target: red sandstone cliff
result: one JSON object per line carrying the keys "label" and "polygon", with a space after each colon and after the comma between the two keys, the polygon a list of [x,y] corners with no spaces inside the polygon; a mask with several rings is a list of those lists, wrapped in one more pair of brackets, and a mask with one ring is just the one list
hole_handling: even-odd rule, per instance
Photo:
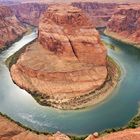
{"label": "red sandstone cliff", "polygon": [[140,47],[140,5],[129,5],[125,6],[121,6],[118,11],[112,17],[109,22],[106,30],[106,34],[107,34],[117,39],[124,41],[124,42],[132,44],[138,46],[136,47]]}
{"label": "red sandstone cliff", "polygon": [[[92,24],[85,14],[78,8],[67,5],[57,5],[49,8],[47,12],[43,14],[40,21],[39,30],[39,34],[38,41],[33,43],[27,48],[25,53],[21,55],[16,65],[13,65],[11,69],[11,74],[14,81],[21,87],[31,91],[41,96],[40,102],[46,105],[50,105],[59,108],[75,108],[78,106],[75,104],[81,105],[83,101],[85,96],[99,88],[103,85],[106,79],[107,75],[106,58],[107,54],[104,46],[101,42],[98,33],[92,25]],[[77,99],[82,99],[83,99],[78,102],[77,103]],[[87,99],[87,101],[91,99]]]}
{"label": "red sandstone cliff", "polygon": [[4,48],[6,46],[11,44],[11,42],[13,42],[18,38],[21,36],[22,36],[22,34],[26,32],[26,30],[17,19],[10,9],[9,8],[4,6],[0,6],[0,48]]}
{"label": "red sandstone cliff", "polygon": [[72,5],[77,7],[83,10],[92,18],[93,22],[93,24],[97,27],[104,27],[106,26],[108,21],[111,17],[116,11],[119,5],[114,3],[105,3],[89,2],[76,2],[72,3]]}
{"label": "red sandstone cliff", "polygon": [[40,15],[45,11],[47,10],[48,6],[47,4],[35,3],[26,3],[24,4],[18,4],[12,5],[10,6],[13,11],[18,19],[23,23],[26,23],[31,25],[38,26],[39,22]]}
{"label": "red sandstone cliff", "polygon": [[[92,19],[93,23],[96,27],[103,27],[107,25],[107,22],[114,13],[119,5],[118,4],[106,3],[87,2],[86,2],[73,2],[72,5],[81,9],[87,13]],[[38,26],[40,15],[46,11],[48,7],[48,4],[46,3],[27,3],[17,4],[15,3],[14,5],[10,5],[11,8],[19,20],[22,22],[37,26]]]}

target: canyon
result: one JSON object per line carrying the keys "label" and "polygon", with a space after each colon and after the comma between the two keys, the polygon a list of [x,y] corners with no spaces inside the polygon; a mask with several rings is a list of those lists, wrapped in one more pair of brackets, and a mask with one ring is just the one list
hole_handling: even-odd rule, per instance
{"label": "canyon", "polygon": [[[85,15],[83,11],[75,7],[68,5],[55,5],[49,7],[48,11],[44,13],[40,20],[39,29],[39,35],[37,40],[32,43],[27,47],[25,52],[21,54],[16,64],[12,65],[11,70],[11,75],[14,82],[22,88],[27,90],[32,92],[31,93],[40,104],[52,106],[61,109],[72,109],[81,108],[89,106],[88,101],[91,105],[97,103],[96,99],[100,97],[104,99],[109,87],[114,87],[116,82],[112,81],[106,85],[105,83],[109,75],[108,70],[112,69],[115,76],[113,77],[118,77],[118,69],[116,68],[113,69],[113,65],[107,62],[107,52],[105,47],[100,39],[99,34],[92,24],[91,20]],[[103,90],[100,91],[100,87],[104,86]]]}
{"label": "canyon", "polygon": [[[104,27],[106,26],[108,21],[111,17],[117,10],[117,9],[119,6],[119,4],[113,3],[106,3],[88,2],[73,2],[72,5],[81,9],[85,12],[86,12],[88,17],[89,15],[95,27]],[[33,3],[35,2],[29,3],[16,3],[6,2],[8,3],[1,2],[1,3],[6,5],[10,7],[20,22],[21,21],[22,23],[26,23],[34,26],[38,26],[40,15],[45,12],[50,4],[48,3]]]}
{"label": "canyon", "polygon": [[7,46],[8,46],[20,37],[26,32],[26,28],[20,23],[12,11],[12,9],[11,11],[8,7],[4,6],[0,6],[0,48],[1,50],[5,48]]}
{"label": "canyon", "polygon": [[[110,67],[107,65],[111,65],[107,61],[107,54],[103,44],[102,44],[98,33],[95,29],[95,27],[102,27],[107,26],[105,33],[110,36],[117,39],[133,45],[140,48],[139,17],[139,6],[133,5],[129,6],[125,5],[119,5],[119,12],[118,9],[118,5],[116,4],[83,3],[78,3],[72,3],[72,5],[87,12],[86,16],[81,10],[70,6],[63,9],[63,7],[59,8],[54,6],[48,9],[48,4],[32,4],[10,5],[11,10],[4,6],[0,6],[0,24],[1,26],[0,31],[1,35],[0,44],[1,48],[8,46],[17,39],[23,35],[26,31],[25,27],[21,23],[26,23],[35,26],[39,26],[39,34],[38,39],[31,43],[21,55],[16,63],[11,68],[11,75],[15,83],[22,88],[32,92],[32,94],[40,104],[54,106],[52,107],[63,109],[71,109],[69,105],[71,105],[72,109],[80,108],[88,106],[84,100],[80,98],[86,96],[90,93],[99,89],[103,85],[108,78],[108,74]],[[1,116],[0,119],[0,130],[1,130],[0,139],[41,139],[54,140],[69,140],[70,138],[63,134],[59,133],[52,135],[54,136],[39,135],[21,128],[14,123]],[[128,139],[138,140],[140,136],[140,128],[135,129],[130,129],[114,133],[98,138],[91,134],[86,140],[103,140],[124,140]],[[81,102],[85,102],[84,106],[79,106]],[[89,14],[91,22],[87,17]],[[41,16],[41,21],[39,24],[39,19]],[[114,70],[113,75],[118,70]],[[45,12],[47,8],[49,12]],[[110,19],[108,26],[107,22]],[[77,99],[80,103],[77,104]],[[40,15],[44,12],[43,16]],[[42,55],[42,58],[38,57]],[[74,27],[72,27],[72,22]]]}
{"label": "canyon", "polygon": [[107,24],[107,28],[104,33],[116,39],[120,40],[129,44],[131,44],[139,48],[140,48],[140,6],[138,3],[137,5],[134,4],[130,5],[120,6],[119,9],[112,17],[109,21],[108,26]]}

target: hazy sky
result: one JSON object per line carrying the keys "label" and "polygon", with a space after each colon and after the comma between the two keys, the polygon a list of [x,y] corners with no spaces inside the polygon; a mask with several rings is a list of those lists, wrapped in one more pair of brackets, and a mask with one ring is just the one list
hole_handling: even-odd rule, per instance
{"label": "hazy sky", "polygon": [[98,2],[107,2],[111,3],[109,2],[116,3],[136,3],[136,2],[140,3],[140,0],[20,0],[20,1],[25,2],[26,1],[26,2],[30,1],[43,2],[59,2],[57,3],[62,2],[67,2],[65,3],[70,2],[86,1],[95,2],[95,1]]}

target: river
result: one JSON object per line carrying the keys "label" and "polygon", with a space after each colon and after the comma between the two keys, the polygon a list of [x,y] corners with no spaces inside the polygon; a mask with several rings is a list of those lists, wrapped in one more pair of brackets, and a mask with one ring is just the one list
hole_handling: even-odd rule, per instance
{"label": "river", "polygon": [[[67,111],[58,110],[50,107],[44,107],[38,104],[31,95],[14,84],[12,80],[8,69],[6,65],[5,66],[5,61],[8,57],[12,55],[26,44],[34,40],[37,36],[37,32],[34,31],[30,34],[25,36],[20,40],[15,43],[8,49],[0,53],[0,112],[4,113],[16,121],[21,123],[26,126],[38,131],[49,132],[53,132],[60,131],[68,134],[79,135],[83,135],[91,133],[97,131],[101,131],[108,128],[120,127],[126,124],[137,112],[139,107],[140,95],[140,50],[136,49],[131,46],[120,42],[103,35],[101,35],[102,40],[107,44],[108,50],[108,54],[113,58],[122,66],[123,72],[119,83],[117,87],[109,98],[95,107],[91,107],[86,109]],[[111,48],[108,46],[112,46]]]}

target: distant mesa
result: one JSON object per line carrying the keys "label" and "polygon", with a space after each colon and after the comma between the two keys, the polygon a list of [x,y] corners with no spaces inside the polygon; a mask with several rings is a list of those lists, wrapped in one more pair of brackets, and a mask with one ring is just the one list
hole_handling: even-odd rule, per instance
{"label": "distant mesa", "polygon": [[6,48],[8,46],[9,46],[24,34],[26,31],[25,27],[23,26],[22,25],[16,17],[12,11],[12,10],[9,9],[9,7],[0,5],[0,50],[2,50]]}
{"label": "distant mesa", "polygon": [[108,35],[114,38],[127,43],[130,44],[131,44],[139,48],[140,48],[140,5],[132,4],[133,5],[128,5],[120,6],[119,10],[115,13],[109,21],[107,28],[105,32]]}

